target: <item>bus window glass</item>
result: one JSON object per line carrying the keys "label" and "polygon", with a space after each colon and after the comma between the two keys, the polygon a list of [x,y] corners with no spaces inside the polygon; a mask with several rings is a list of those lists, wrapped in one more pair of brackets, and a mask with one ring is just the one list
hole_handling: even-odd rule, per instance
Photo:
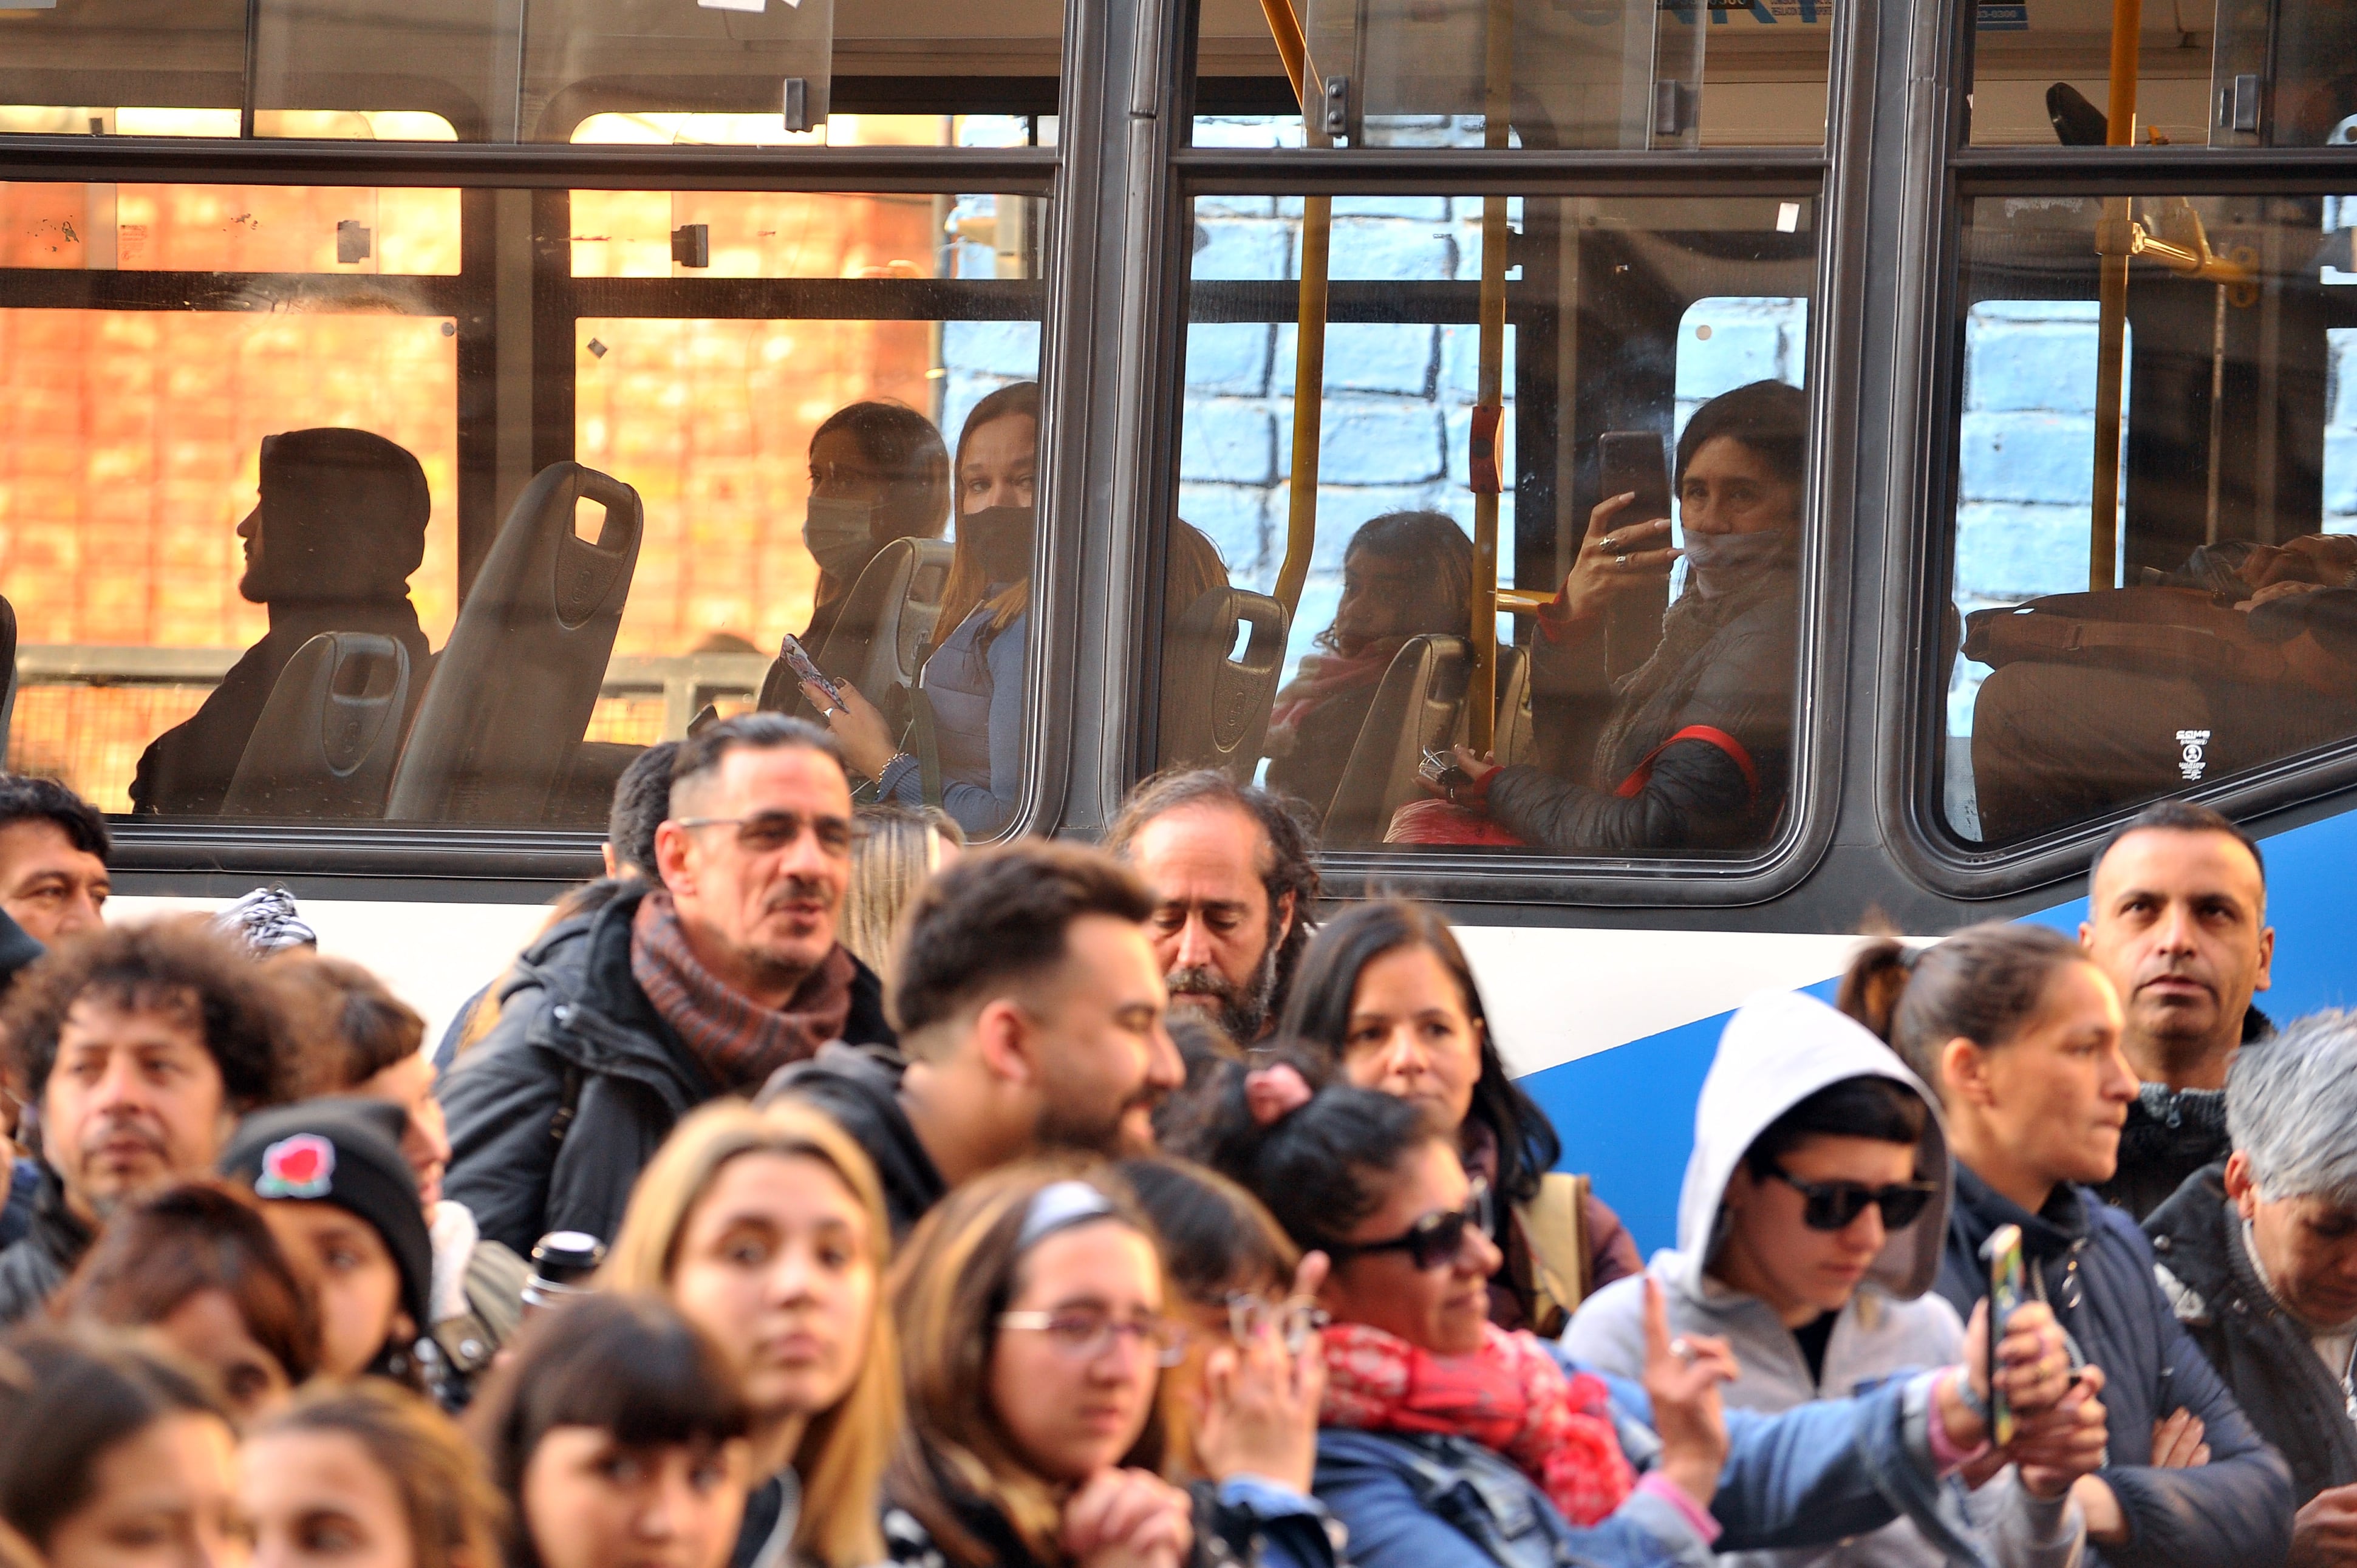
{"label": "bus window glass", "polygon": [[[456,189],[424,188],[353,188],[16,182],[0,186],[0,266],[46,269],[233,274],[311,274],[379,276],[389,293],[395,275],[452,275],[459,270],[459,194]],[[258,284],[262,295],[274,295],[274,285]]]}
{"label": "bus window glass", "polygon": [[236,136],[245,96],[247,0],[79,0],[55,7],[0,9],[0,133]]}
{"label": "bus window glass", "polygon": [[1600,4],[1515,5],[1505,80],[1491,79],[1487,27],[1491,0],[1296,0],[1291,9],[1308,56],[1308,122],[1294,96],[1286,63],[1260,0],[1202,0],[1197,41],[1196,146],[1484,146],[1493,102],[1511,103],[1505,145],[1554,148],[1685,149],[1700,146],[1821,145],[1824,140],[1827,69],[1836,7],[1827,0],[1760,0],[1727,5],[1710,0],[1603,0]]}
{"label": "bus window glass", "polygon": [[2357,403],[2349,392],[2357,289],[2346,286],[2353,204],[2343,199],[2198,196],[2190,199],[1981,198],[1968,205],[1960,345],[1964,361],[1950,582],[1953,603],[1937,663],[1947,713],[1941,790],[1946,825],[1968,843],[2012,844],[2168,794],[2201,789],[2357,733]]}
{"label": "bus window glass", "polygon": [[[590,826],[602,822],[615,775],[648,743],[681,736],[699,714],[770,705],[823,718],[771,664],[789,632],[861,699],[882,746],[874,773],[908,746],[909,792],[1014,799],[1015,781],[992,778],[986,729],[967,755],[954,693],[940,702],[946,749],[909,742],[910,684],[953,574],[952,453],[978,405],[1028,403],[1023,421],[998,418],[985,446],[1028,486],[1036,468],[1041,299],[1036,253],[998,254],[987,221],[1039,225],[1038,200],[1006,196],[273,189],[284,210],[332,215],[364,199],[448,197],[447,258],[408,251],[418,271],[351,281],[304,273],[257,276],[200,225],[155,231],[150,270],[62,269],[38,252],[46,222],[87,186],[0,185],[10,250],[0,253],[0,354],[15,370],[0,396],[0,588],[19,617],[19,682],[7,767],[59,776],[110,811],[156,816]],[[199,187],[146,187],[157,211],[185,213],[218,194]],[[697,226],[696,254],[675,262],[672,229]],[[1018,629],[1001,651],[1018,685],[1027,637]]]}
{"label": "bus window glass", "polygon": [[[1967,10],[1973,63],[1969,138],[1978,145],[2314,146],[2357,141],[2357,11],[2340,0],[2188,0],[2142,6],[2133,81],[2112,81],[2114,0],[1981,0]],[[2111,127],[2115,108],[2126,110],[2122,130]]]}
{"label": "bus window glass", "polygon": [[[1299,796],[1335,847],[1418,846],[1502,854],[1738,855],[1764,851],[1785,819],[1797,660],[1795,635],[1809,431],[1803,377],[1815,242],[1809,198],[1652,199],[1220,196],[1196,201],[1177,520],[1165,557],[1157,766],[1216,763]],[[1485,660],[1471,600],[1493,506],[1498,650]],[[1300,435],[1303,312],[1323,333],[1309,367],[1317,439]],[[1503,320],[1480,324],[1484,270],[1503,295]],[[1299,464],[1317,462],[1314,499],[1302,492]]]}

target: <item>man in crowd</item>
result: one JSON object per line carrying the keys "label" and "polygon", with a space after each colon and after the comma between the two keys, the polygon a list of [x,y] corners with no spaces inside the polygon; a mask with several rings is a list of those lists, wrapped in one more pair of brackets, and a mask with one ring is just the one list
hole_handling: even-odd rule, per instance
{"label": "man in crowd", "polygon": [[1208,768],[1163,774],[1144,781],[1131,792],[1109,832],[1105,847],[1132,865],[1157,898],[1147,929],[1174,1007],[1191,1006],[1211,1015],[1238,1046],[1251,1047],[1274,1031],[1282,1014],[1291,978],[1314,930],[1312,915],[1320,890],[1314,836],[1290,800]]}
{"label": "man in crowd", "polygon": [[106,863],[112,848],[111,836],[100,811],[59,781],[38,777],[0,776],[0,909],[44,947],[102,924],[102,908],[112,888]]}
{"label": "man in crowd", "polygon": [[1136,877],[1099,851],[1028,841],[965,856],[930,884],[912,908],[899,944],[892,1005],[906,1055],[833,1047],[777,1076],[761,1099],[799,1098],[834,1118],[867,1152],[877,1166],[896,1238],[904,1236],[952,1184],[1053,1147],[1114,1155],[1152,1151],[1151,1112],[1184,1078],[1179,1059],[1162,1024],[1167,994],[1143,927],[1154,903]]}
{"label": "man in crowd", "polygon": [[2266,1020],[2252,1004],[2253,993],[2269,986],[2275,932],[2266,925],[2265,869],[2257,845],[2228,819],[2205,807],[2168,800],[2148,808],[2113,835],[2096,854],[2091,879],[2089,918],[2080,929],[2082,944],[2118,993],[2125,1014],[2122,1050],[2143,1085],[2121,1136],[2117,1173],[2100,1193],[2140,1219],[2170,1196],[2194,1172],[2223,1157],[2227,1152],[2224,1090],[2228,1068],[2241,1045],[2266,1033]]}
{"label": "man in crowd", "polygon": [[102,929],[70,941],[22,974],[1,1016],[13,1075],[39,1111],[39,1139],[45,1167],[28,1235],[0,1254],[0,1324],[29,1316],[60,1285],[118,1206],[174,1181],[210,1175],[238,1116],[291,1098],[297,1074],[289,1031],[258,968],[234,944],[198,922],[174,921]]}
{"label": "man in crowd", "polygon": [[2297,1568],[2357,1564],[2357,1397],[2351,1393],[2352,1354],[2357,1354],[2357,1013],[2335,1010],[2299,1019],[2261,1047],[2235,1057],[2226,1085],[2230,1155],[2197,1173],[2147,1219],[2164,1289],[2177,1313],[2261,1434],[2281,1451],[2291,1468],[2298,1507],[2289,1563]]}
{"label": "man in crowd", "polygon": [[611,1240],[639,1172],[680,1118],[700,1102],[756,1089],[782,1065],[807,1058],[830,1040],[890,1045],[877,979],[835,940],[838,912],[849,882],[851,793],[835,745],[823,730],[775,714],[755,713],[724,722],[681,744],[656,843],[658,882],[624,884],[593,918],[579,940],[528,955],[491,1030],[441,1085],[452,1153],[444,1191],[473,1213],[482,1234],[525,1256],[543,1232],[570,1229]]}

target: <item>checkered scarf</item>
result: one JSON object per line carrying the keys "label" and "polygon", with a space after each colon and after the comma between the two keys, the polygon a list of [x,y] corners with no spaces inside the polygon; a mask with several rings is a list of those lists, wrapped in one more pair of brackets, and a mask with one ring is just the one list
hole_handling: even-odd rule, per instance
{"label": "checkered scarf", "polygon": [[813,1056],[822,1045],[840,1037],[849,1016],[855,961],[838,942],[780,1010],[762,1007],[734,992],[699,962],[689,947],[668,890],[659,888],[644,897],[632,918],[631,974],[654,1008],[725,1090],[744,1092],[758,1088],[780,1067]]}

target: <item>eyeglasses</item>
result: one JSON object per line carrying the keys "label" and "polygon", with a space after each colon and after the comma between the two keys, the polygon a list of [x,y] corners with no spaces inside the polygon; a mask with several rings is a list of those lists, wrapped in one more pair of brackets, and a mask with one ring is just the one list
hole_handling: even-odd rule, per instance
{"label": "eyeglasses", "polygon": [[1437,1211],[1421,1217],[1402,1235],[1378,1242],[1338,1243],[1327,1251],[1338,1262],[1353,1256],[1393,1251],[1408,1251],[1415,1268],[1424,1272],[1452,1262],[1460,1255],[1469,1226],[1487,1233],[1491,1230],[1492,1209],[1490,1189],[1485,1180],[1472,1182],[1466,1208],[1456,1211]]}
{"label": "eyeglasses", "polygon": [[794,844],[806,830],[813,834],[822,851],[831,856],[848,857],[853,839],[853,827],[849,819],[829,816],[809,816],[791,811],[772,811],[729,818],[710,817],[677,819],[678,826],[691,830],[715,826],[734,826],[738,845],[750,854],[770,854]]}
{"label": "eyeglasses", "polygon": [[1226,1309],[1231,1337],[1238,1343],[1248,1345],[1268,1333],[1278,1337],[1291,1355],[1302,1355],[1311,1336],[1330,1324],[1330,1316],[1306,1297],[1274,1301],[1254,1293],[1230,1293],[1221,1299],[1205,1305]]}
{"label": "eyeglasses", "polygon": [[1003,1312],[996,1319],[1000,1327],[1045,1334],[1055,1349],[1072,1360],[1090,1361],[1100,1358],[1115,1341],[1127,1340],[1140,1347],[1151,1346],[1158,1367],[1176,1367],[1185,1357],[1188,1337],[1184,1327],[1161,1317],[1120,1318],[1100,1310],[1069,1308],[1059,1310],[1017,1310]]}
{"label": "eyeglasses", "polygon": [[1885,1230],[1894,1231],[1910,1226],[1924,1210],[1938,1190],[1931,1182],[1915,1181],[1872,1187],[1848,1180],[1821,1183],[1801,1180],[1780,1167],[1770,1167],[1770,1174],[1800,1192],[1804,1200],[1803,1221],[1808,1229],[1827,1233],[1848,1228],[1870,1204],[1879,1208]]}

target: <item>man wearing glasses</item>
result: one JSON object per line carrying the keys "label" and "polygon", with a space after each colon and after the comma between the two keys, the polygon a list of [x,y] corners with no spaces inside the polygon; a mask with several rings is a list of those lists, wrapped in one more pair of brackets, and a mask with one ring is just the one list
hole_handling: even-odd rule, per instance
{"label": "man wearing glasses", "polygon": [[672,772],[670,815],[656,831],[656,883],[630,886],[597,912],[586,937],[541,969],[521,971],[492,1029],[442,1086],[453,1151],[445,1192],[471,1210],[482,1234],[525,1253],[546,1231],[576,1230],[611,1240],[638,1174],[681,1117],[705,1101],[754,1091],[774,1072],[832,1042],[892,1046],[878,979],[835,939],[848,881],[854,809],[838,749],[823,729],[775,714],[755,713],[720,723],[683,743]]}

